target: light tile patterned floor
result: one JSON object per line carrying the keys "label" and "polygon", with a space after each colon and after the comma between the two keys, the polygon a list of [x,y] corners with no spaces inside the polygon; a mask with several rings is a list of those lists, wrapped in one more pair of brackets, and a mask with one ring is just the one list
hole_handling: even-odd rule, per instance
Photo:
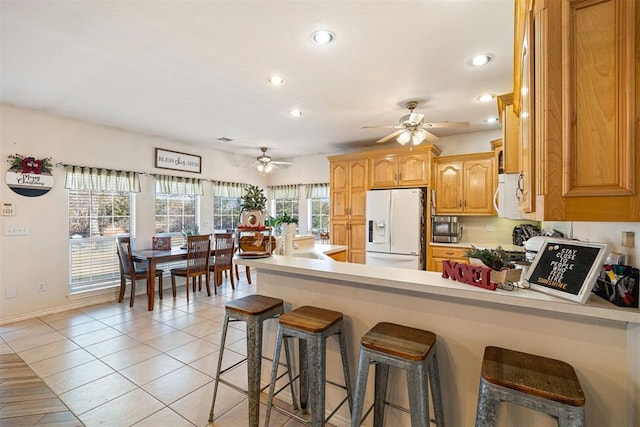
{"label": "light tile patterned floor", "polygon": [[[175,300],[168,291],[162,301],[157,300],[153,312],[146,311],[146,296],[138,296],[134,307],[130,309],[128,299],[121,303],[107,303],[0,326],[0,425],[113,426],[247,426],[247,401],[244,395],[221,384],[216,405],[216,422],[209,424],[208,420],[225,302],[254,293],[256,288],[242,277],[233,292],[227,279],[219,289],[217,296],[207,297],[205,289],[190,295],[191,301],[187,305],[184,287],[179,288]],[[243,322],[231,325],[227,338],[224,365],[229,366],[243,358],[245,333]],[[274,411],[271,420],[273,426],[296,427],[299,423]],[[247,370],[238,368],[240,383]]]}

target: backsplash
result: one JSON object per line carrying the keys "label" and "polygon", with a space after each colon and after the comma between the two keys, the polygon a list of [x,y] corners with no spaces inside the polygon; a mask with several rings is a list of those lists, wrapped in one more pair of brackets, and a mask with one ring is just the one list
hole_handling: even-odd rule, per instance
{"label": "backsplash", "polygon": [[493,243],[506,244],[512,244],[512,236],[513,228],[518,225],[527,223],[540,226],[539,222],[524,220],[513,220],[488,216],[460,216],[459,220],[463,227],[463,230],[461,242]]}

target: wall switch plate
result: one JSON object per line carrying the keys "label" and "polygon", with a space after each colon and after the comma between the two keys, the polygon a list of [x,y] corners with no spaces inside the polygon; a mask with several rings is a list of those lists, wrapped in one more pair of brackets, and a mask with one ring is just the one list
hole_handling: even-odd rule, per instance
{"label": "wall switch plate", "polygon": [[8,299],[16,298],[17,296],[17,288],[15,287],[9,287],[5,288],[5,298]]}
{"label": "wall switch plate", "polygon": [[15,215],[15,206],[13,202],[8,202],[2,201],[0,207],[0,214],[3,216],[11,216]]}
{"label": "wall switch plate", "polygon": [[29,235],[30,233],[29,226],[27,225],[8,225],[6,226],[5,227],[5,235],[8,236],[12,236]]}
{"label": "wall switch plate", "polygon": [[494,232],[495,230],[495,226],[492,224],[485,224],[485,231],[488,232]]}

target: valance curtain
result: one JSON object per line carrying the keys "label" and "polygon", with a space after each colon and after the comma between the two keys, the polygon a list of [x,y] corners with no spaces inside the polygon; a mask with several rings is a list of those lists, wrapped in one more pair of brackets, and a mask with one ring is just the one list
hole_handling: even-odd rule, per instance
{"label": "valance curtain", "polygon": [[107,169],[88,167],[67,165],[65,168],[66,173],[65,188],[76,190],[89,190],[106,191],[129,192],[137,193],[141,191],[139,177],[139,173],[128,171],[120,171]]}
{"label": "valance curtain", "polygon": [[155,185],[155,189],[156,193],[163,194],[186,195],[204,195],[202,179],[171,176],[165,175],[155,175],[156,182]]}
{"label": "valance curtain", "polygon": [[318,199],[329,198],[329,183],[315,183],[313,184],[305,184],[306,190],[306,199]]}
{"label": "valance curtain", "polygon": [[248,184],[232,182],[213,181],[213,191],[212,193],[214,197],[218,196],[223,197],[242,197],[244,194]]}
{"label": "valance curtain", "polygon": [[299,185],[295,184],[290,185],[286,185],[270,186],[268,188],[271,199],[299,199]]}

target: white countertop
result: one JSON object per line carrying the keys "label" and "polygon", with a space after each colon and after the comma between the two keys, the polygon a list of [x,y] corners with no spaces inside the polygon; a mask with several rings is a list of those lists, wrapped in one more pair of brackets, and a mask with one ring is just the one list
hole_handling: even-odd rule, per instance
{"label": "white countertop", "polygon": [[341,262],[325,261],[275,255],[263,259],[236,259],[237,263],[261,269],[277,271],[292,274],[306,275],[336,281],[350,282],[355,284],[387,289],[391,291],[412,291],[426,296],[430,295],[519,307],[536,310],[569,314],[591,318],[635,323],[640,324],[640,309],[618,307],[594,295],[583,305],[529,289],[517,289],[511,292],[499,289],[492,291],[442,278],[441,273],[435,272],[366,265]]}

